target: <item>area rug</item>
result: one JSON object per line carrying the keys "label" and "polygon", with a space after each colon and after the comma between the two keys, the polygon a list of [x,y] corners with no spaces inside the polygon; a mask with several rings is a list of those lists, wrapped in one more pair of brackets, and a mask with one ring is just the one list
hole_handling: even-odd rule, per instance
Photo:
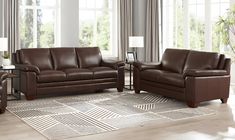
{"label": "area rug", "polygon": [[155,94],[147,93],[135,94],[132,92],[124,91],[123,93],[111,92],[110,91],[106,93],[100,93],[80,95],[61,97],[38,99],[31,101],[27,101],[25,100],[8,102],[7,110],[17,116],[17,117],[49,139],[62,139],[106,132],[117,130],[123,128],[142,126],[153,121],[175,121],[202,116],[215,114],[215,111],[204,107],[193,108],[189,108],[182,102],[160,96]]}

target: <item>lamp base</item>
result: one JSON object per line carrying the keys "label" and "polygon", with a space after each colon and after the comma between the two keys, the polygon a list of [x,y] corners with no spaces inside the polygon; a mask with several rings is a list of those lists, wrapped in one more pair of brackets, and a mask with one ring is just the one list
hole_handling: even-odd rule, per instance
{"label": "lamp base", "polygon": [[10,59],[3,59],[2,62],[3,67],[4,66],[8,66],[12,64],[11,63]]}

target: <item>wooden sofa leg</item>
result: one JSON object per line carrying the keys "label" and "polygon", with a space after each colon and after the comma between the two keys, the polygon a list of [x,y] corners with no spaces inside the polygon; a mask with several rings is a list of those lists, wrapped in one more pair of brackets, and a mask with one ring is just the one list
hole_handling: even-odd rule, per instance
{"label": "wooden sofa leg", "polygon": [[194,102],[190,101],[189,102],[188,100],[187,105],[192,108],[197,108],[199,104],[199,103]]}
{"label": "wooden sofa leg", "polygon": [[6,110],[1,108],[0,110],[0,114],[4,113],[5,111]]}
{"label": "wooden sofa leg", "polygon": [[37,97],[33,95],[28,96],[30,95],[26,95],[26,99],[29,100],[33,100]]}
{"label": "wooden sofa leg", "polygon": [[138,94],[140,93],[140,90],[136,90],[135,88],[135,93]]}
{"label": "wooden sofa leg", "polygon": [[118,92],[123,92],[123,88],[117,88]]}
{"label": "wooden sofa leg", "polygon": [[222,103],[227,103],[228,98],[222,98],[224,99],[220,99]]}

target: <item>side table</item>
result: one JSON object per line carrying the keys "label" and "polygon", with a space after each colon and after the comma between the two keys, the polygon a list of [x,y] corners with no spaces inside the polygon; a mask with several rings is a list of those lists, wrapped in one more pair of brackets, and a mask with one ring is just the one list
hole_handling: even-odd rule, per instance
{"label": "side table", "polygon": [[2,66],[0,67],[0,71],[8,72],[8,77],[6,77],[12,81],[10,81],[10,85],[11,91],[9,95],[8,93],[8,97],[7,99],[8,101],[15,100],[19,100],[21,99],[21,95],[20,91],[15,91],[13,87],[14,87],[13,84],[14,84],[13,79],[18,78],[19,78],[19,75],[14,74],[13,71],[18,71],[18,69],[16,69],[14,65],[10,65],[12,66]]}
{"label": "side table", "polygon": [[[129,65],[129,68],[125,68],[125,70],[129,71],[129,84],[125,85],[127,84],[125,84],[124,88],[129,90],[133,90],[133,85],[132,81],[133,83],[132,75],[133,69],[132,71],[133,67],[133,62],[126,62],[127,65]],[[125,83],[126,83],[126,82],[125,81]]]}

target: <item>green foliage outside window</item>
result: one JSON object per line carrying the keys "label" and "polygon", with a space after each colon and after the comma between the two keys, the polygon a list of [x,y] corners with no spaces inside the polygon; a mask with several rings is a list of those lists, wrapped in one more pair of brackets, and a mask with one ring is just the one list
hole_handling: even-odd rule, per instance
{"label": "green foliage outside window", "polygon": [[[108,0],[104,0],[104,3],[102,13],[97,19],[96,28],[94,22],[85,21],[81,23],[80,24],[79,46],[84,46],[86,47],[91,46],[96,46],[100,47],[101,50],[109,50],[110,44],[110,18],[108,6]],[[96,36],[96,41],[95,39]]]}
{"label": "green foliage outside window", "polygon": [[203,22],[196,17],[192,15],[189,16],[190,21],[189,24],[189,41],[190,39],[189,45],[191,46],[184,46],[183,41],[184,43],[184,36],[183,31],[184,33],[184,27],[185,29],[183,22],[184,19],[183,14],[183,9],[182,5],[177,5],[176,12],[176,23],[174,29],[174,46],[177,48],[188,48],[196,50],[203,50],[203,49],[205,45],[204,37],[205,31],[205,26]]}
{"label": "green foliage outside window", "polygon": [[235,5],[233,5],[227,12],[225,16],[219,18],[219,19],[216,25],[216,32],[219,36],[221,42],[224,46],[225,48],[226,46],[228,51],[226,53],[231,56],[233,61],[235,61],[235,29]]}
{"label": "green foliage outside window", "polygon": [[[41,9],[38,9],[37,12],[37,18],[35,19],[34,17],[34,13],[33,9],[21,9],[20,24],[20,44],[22,48],[33,48],[34,46],[34,37],[34,32],[36,31],[37,33],[37,48],[49,48],[54,46],[54,40],[55,42],[54,35],[54,25],[52,22],[42,23],[43,13]],[[26,5],[33,5],[34,0],[27,0],[25,4]],[[37,27],[34,27],[34,20],[36,20],[37,20]],[[40,3],[40,0],[36,0],[36,3]],[[33,28],[37,28],[37,30],[33,30],[35,29]]]}

